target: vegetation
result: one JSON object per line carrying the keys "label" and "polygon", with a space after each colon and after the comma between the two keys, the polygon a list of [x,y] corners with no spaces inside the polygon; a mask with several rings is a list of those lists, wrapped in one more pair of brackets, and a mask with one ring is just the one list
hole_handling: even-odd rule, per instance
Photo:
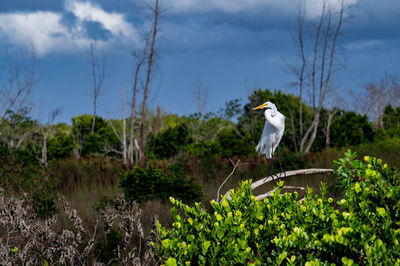
{"label": "vegetation", "polygon": [[157,198],[164,200],[168,199],[169,196],[173,196],[187,202],[189,202],[201,200],[202,196],[201,188],[193,183],[193,181],[187,181],[183,172],[179,165],[170,165],[170,175],[166,176],[161,169],[154,168],[151,166],[145,169],[137,168],[130,170],[121,173],[120,185],[127,198],[140,203],[150,199]]}
{"label": "vegetation", "polygon": [[173,207],[171,211],[175,218],[172,229],[166,229],[162,225],[158,227],[160,238],[157,248],[160,259],[168,265],[190,265],[194,264],[207,265],[245,264],[252,265],[279,265],[283,263],[288,265],[345,264],[395,265],[400,259],[400,249],[399,242],[400,234],[399,219],[400,207],[398,203],[400,199],[400,172],[390,167],[380,159],[364,156],[365,163],[355,159],[356,155],[348,151],[345,158],[336,161],[337,167],[336,174],[344,191],[343,198],[337,202],[327,195],[326,185],[322,184],[320,194],[313,195],[310,188],[303,200],[299,200],[297,193],[283,193],[283,182],[278,183],[277,188],[270,198],[260,201],[252,194],[251,181],[244,181],[236,191],[230,190],[230,200],[225,195],[220,202],[212,201],[210,210],[205,211],[199,203],[189,206],[171,197],[171,204],[183,211],[184,216]]}
{"label": "vegetation", "polygon": [[[300,264],[317,260],[338,263],[350,262],[367,263],[376,259],[366,253],[379,251],[375,240],[380,239],[389,256],[381,261],[395,262],[397,249],[391,249],[389,236],[397,236],[394,227],[397,217],[383,218],[375,207],[368,206],[368,213],[358,214],[349,204],[378,204],[388,215],[392,215],[385,202],[396,202],[397,192],[391,190],[394,185],[396,173],[383,166],[378,160],[363,164],[358,162],[352,155],[340,161],[337,176],[342,178],[343,187],[334,187],[335,181],[322,177],[329,184],[321,189],[321,195],[313,195],[310,190],[301,205],[297,205],[298,198],[295,194],[275,195],[264,202],[256,203],[249,190],[249,184],[243,184],[232,201],[212,202],[216,197],[218,188],[232,170],[232,164],[240,158],[241,164],[222,189],[222,195],[230,188],[235,188],[240,181],[265,177],[269,172],[269,166],[278,169],[276,160],[268,161],[254,151],[264,124],[263,112],[253,112],[252,108],[268,99],[286,116],[286,128],[280,147],[280,153],[284,170],[291,170],[312,167],[332,168],[332,163],[349,148],[359,152],[358,160],[364,156],[379,157],[392,167],[400,167],[398,152],[400,145],[399,107],[386,106],[382,116],[382,127],[370,121],[367,116],[344,110],[336,110],[333,116],[331,110],[322,108],[317,136],[309,153],[300,153],[298,106],[302,104],[303,128],[310,127],[314,108],[300,101],[299,97],[279,91],[257,89],[251,93],[243,107],[238,100],[230,101],[216,113],[198,113],[187,116],[181,116],[148,110],[145,123],[146,132],[144,149],[139,151],[133,144],[133,153],[144,152],[140,157],[124,156],[123,138],[129,139],[132,131],[135,141],[140,134],[141,117],[128,118],[124,121],[85,114],[73,117],[71,124],[41,123],[32,118],[30,110],[26,107],[19,112],[8,111],[2,118],[0,126],[0,180],[2,209],[18,206],[19,218],[2,220],[0,226],[1,260],[15,264],[78,263],[95,263],[116,264],[134,260],[154,264],[153,258],[162,263],[179,263],[185,260],[212,263],[215,258],[247,263],[274,263],[278,262]],[[145,243],[152,226],[154,215],[158,215],[160,236],[163,241],[159,243],[153,238],[155,251],[148,249]],[[350,221],[362,228],[353,232],[346,232],[342,243],[328,240],[326,235],[350,227]],[[199,225],[211,231],[196,235],[188,226],[191,211],[197,212]],[[305,229],[308,238],[289,242],[288,238],[296,227]],[[179,254],[183,240],[187,246],[191,242],[202,247],[197,253]],[[279,219],[263,214],[265,221],[257,220],[258,211],[250,212],[251,203],[262,211],[272,210]],[[356,182],[382,195],[354,194]],[[325,222],[329,228],[317,226],[321,219],[313,210],[338,217]],[[319,191],[319,177],[300,181]],[[171,215],[169,197],[174,197],[174,206],[182,209]],[[347,201],[339,206],[329,200],[329,196],[338,200],[344,197]],[[352,213],[355,220],[338,215],[337,210]],[[310,225],[300,223],[301,214],[310,216]],[[234,224],[236,212],[240,210],[243,224]],[[362,239],[363,247],[350,239],[361,239],[361,234],[369,239]],[[336,261],[330,257],[333,251],[342,256]],[[32,246],[27,246],[28,239],[39,238]],[[365,220],[367,216],[376,218],[378,224]],[[48,232],[50,238],[42,238],[41,232]],[[258,235],[254,233],[253,222],[258,226]],[[112,213],[113,220],[107,220],[106,213]],[[132,228],[123,227],[124,221],[131,224]],[[371,241],[371,226],[376,237]],[[74,218],[67,213],[74,209]],[[77,216],[81,225],[74,225]],[[127,218],[137,212],[129,223]],[[54,237],[64,233],[65,238]],[[177,228],[177,222],[181,223],[182,228]],[[229,208],[233,216],[228,218]],[[4,215],[13,213],[12,208]],[[270,242],[276,238],[281,242]],[[33,226],[26,229],[24,224]],[[52,249],[58,250],[50,255]],[[216,221],[220,229],[215,228]]]}

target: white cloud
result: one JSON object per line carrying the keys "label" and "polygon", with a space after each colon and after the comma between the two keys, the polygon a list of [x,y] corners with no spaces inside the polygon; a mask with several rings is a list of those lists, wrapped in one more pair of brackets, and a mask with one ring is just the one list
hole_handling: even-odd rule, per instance
{"label": "white cloud", "polygon": [[99,7],[89,2],[80,2],[72,0],[66,3],[66,10],[70,11],[82,21],[84,20],[89,21],[95,21],[101,23],[104,27],[106,29],[113,33],[113,35],[122,37],[123,39],[127,39],[134,38],[136,42],[137,34],[136,30],[132,26],[132,25],[126,22],[123,14],[115,13],[109,13],[103,10]]}
{"label": "white cloud", "polygon": [[39,11],[27,13],[15,12],[17,13],[0,13],[0,38],[6,38],[10,43],[18,45],[25,45],[32,43],[39,55],[44,55],[53,52],[74,52],[78,50],[87,49],[91,40],[87,34],[84,27],[84,21],[97,22],[112,34],[108,40],[98,40],[98,45],[104,47],[108,47],[118,43],[131,42],[138,44],[139,40],[137,32],[133,26],[127,22],[122,14],[106,12],[99,7],[89,2],[80,2],[71,0],[66,3],[66,10],[72,12],[77,19],[75,27],[72,28],[65,25],[61,22],[62,17],[61,13],[46,11]]}
{"label": "white cloud", "polygon": [[[272,9],[284,13],[290,13],[296,10],[299,1],[287,0],[170,0],[169,4],[171,5],[172,11],[177,13],[196,12],[194,13],[201,12],[199,13],[214,11],[219,11],[227,13],[245,12],[248,11],[256,11]],[[315,16],[321,10],[323,1],[321,0],[306,0],[306,12],[309,17]],[[340,5],[341,0],[328,0],[329,5],[334,9],[337,9]],[[347,4],[352,5],[356,4],[359,0],[345,0]]]}

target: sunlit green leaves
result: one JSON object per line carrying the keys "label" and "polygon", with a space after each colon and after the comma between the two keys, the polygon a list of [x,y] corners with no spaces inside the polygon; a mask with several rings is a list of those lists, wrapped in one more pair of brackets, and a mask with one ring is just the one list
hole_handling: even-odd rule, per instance
{"label": "sunlit green leaves", "polygon": [[[172,203],[182,211],[172,210],[175,221],[171,230],[160,226],[159,231],[161,241],[158,247],[159,256],[164,262],[171,258],[175,258],[178,265],[183,265],[189,261],[193,264],[210,265],[246,264],[251,265],[316,265],[333,263],[346,265],[359,264],[375,264],[379,263],[394,264],[400,256],[400,247],[399,243],[400,233],[400,190],[398,172],[390,168],[377,158],[367,157],[364,163],[355,159],[356,155],[349,150],[344,158],[337,160],[338,168],[336,174],[340,177],[346,192],[344,198],[335,204],[334,200],[326,196],[327,191],[326,186],[322,184],[320,194],[313,195],[312,190],[308,189],[304,200],[298,201],[297,194],[283,193],[283,182],[278,183],[272,196],[260,202],[252,195],[251,182],[243,182],[237,190],[231,190],[229,200],[224,196],[220,202],[212,201],[210,209],[205,211],[198,202],[191,207],[175,199],[171,199]],[[338,204],[341,210],[333,208]]]}

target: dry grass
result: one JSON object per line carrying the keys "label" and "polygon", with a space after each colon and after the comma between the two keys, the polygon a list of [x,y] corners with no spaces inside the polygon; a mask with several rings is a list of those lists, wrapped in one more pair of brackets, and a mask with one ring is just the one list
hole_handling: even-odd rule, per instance
{"label": "dry grass", "polygon": [[[59,214],[43,221],[38,219],[32,207],[26,203],[26,199],[20,199],[13,196],[6,197],[0,188],[0,263],[6,265],[40,265],[44,264],[57,265],[101,265],[93,254],[96,239],[98,235],[99,223],[97,222],[92,230],[85,227],[82,218],[62,194],[57,195],[58,204],[62,207],[63,212],[70,222],[71,227],[60,227]],[[106,234],[111,227],[117,227],[123,234],[123,241],[114,249],[115,258],[107,264],[116,263],[120,265],[154,265],[155,259],[149,244],[149,240],[144,234],[141,222],[141,211],[135,202],[129,202],[124,199],[123,195],[119,195],[113,206],[108,206],[101,214],[102,231]],[[139,239],[139,245],[130,243],[135,239]]]}

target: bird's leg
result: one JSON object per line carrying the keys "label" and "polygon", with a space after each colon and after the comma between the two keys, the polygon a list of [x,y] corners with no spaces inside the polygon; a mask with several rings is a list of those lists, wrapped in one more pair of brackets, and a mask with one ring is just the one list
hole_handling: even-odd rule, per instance
{"label": "bird's leg", "polygon": [[278,148],[278,152],[277,150],[279,164],[280,166],[280,172],[281,170],[280,175],[280,177],[282,172],[283,172],[286,179],[286,172],[283,170],[280,158],[279,151],[279,145]]}
{"label": "bird's leg", "polygon": [[271,157],[270,162],[270,175],[274,181],[273,173],[272,172],[273,160]]}

